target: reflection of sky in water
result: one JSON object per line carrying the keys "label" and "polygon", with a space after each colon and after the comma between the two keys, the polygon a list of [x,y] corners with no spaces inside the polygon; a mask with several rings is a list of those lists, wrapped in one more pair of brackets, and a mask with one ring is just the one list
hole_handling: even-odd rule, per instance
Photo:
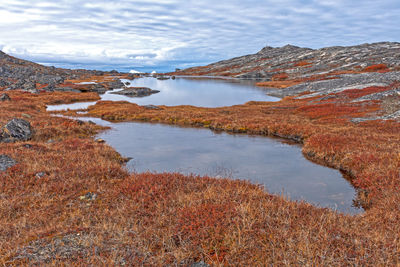
{"label": "reflection of sky in water", "polygon": [[[278,101],[279,99],[275,97],[267,96],[268,90],[253,85],[253,82],[249,81],[228,79],[192,78],[181,78],[165,80],[159,80],[149,77],[132,80],[121,80],[125,82],[130,81],[130,87],[148,87],[155,90],[159,90],[161,92],[145,97],[129,97],[117,94],[113,94],[109,91],[100,96],[102,100],[121,101],[126,101],[143,105],[149,105],[147,104],[172,106],[179,105],[190,105],[208,107],[213,107],[228,106],[245,103],[252,100],[259,101]],[[95,102],[83,102],[63,105],[56,105],[48,106],[48,111],[72,109],[85,109],[89,106],[95,104]],[[115,91],[119,91],[122,89],[116,89]]]}
{"label": "reflection of sky in water", "polygon": [[[194,174],[247,179],[254,183],[264,184],[269,192],[278,194],[283,193],[292,199],[299,200],[304,200],[317,205],[328,207],[351,213],[358,213],[357,209],[351,207],[355,192],[353,188],[342,176],[339,171],[320,166],[305,159],[302,154],[299,146],[291,146],[270,138],[239,135],[230,135],[225,133],[217,134],[207,129],[192,129],[153,124],[133,123],[109,123],[99,119],[89,118],[96,123],[112,127],[113,129],[100,134],[99,137],[105,140],[124,156],[134,158],[127,164],[128,170],[142,172],[144,171],[194,173]],[[248,81],[235,81],[212,79],[193,79],[159,80],[152,78],[134,79],[129,86],[143,86],[162,91],[160,93],[141,98],[131,98],[124,96],[107,93],[101,96],[103,100],[124,100],[144,105],[148,104],[163,105],[189,105],[215,107],[241,104],[251,100],[268,101],[275,101],[279,99],[265,95],[265,89],[255,87]],[[85,108],[95,102],[86,102],[67,105],[49,106],[48,110]]]}
{"label": "reflection of sky in water", "polygon": [[247,81],[212,79],[195,79],[181,78],[165,80],[158,80],[154,78],[146,77],[129,81],[131,87],[148,87],[155,90],[159,90],[161,92],[150,96],[139,98],[132,98],[120,95],[112,94],[109,92],[102,96],[102,100],[115,100],[113,101],[123,100],[143,105],[151,104],[156,105],[166,105],[170,106],[181,105],[189,105],[209,107],[228,106],[245,103],[252,100],[261,101],[276,101],[280,99],[266,95],[266,89],[256,87]]}
{"label": "reflection of sky in water", "polygon": [[243,135],[231,135],[224,133],[217,134],[207,129],[195,129],[174,127],[155,124],[133,123],[120,123],[111,125],[115,128],[98,135],[124,156],[134,158],[127,165],[128,169],[140,172],[149,170],[159,172],[171,172],[178,171],[186,174],[191,173],[206,175],[247,179],[255,183],[264,184],[269,192],[288,195],[292,199],[302,199],[321,206],[335,208],[352,213],[358,212],[351,205],[355,192],[353,188],[342,176],[339,171],[314,164],[303,157],[300,147],[284,144],[274,139],[262,137],[251,137]]}
{"label": "reflection of sky in water", "polygon": [[48,105],[47,107],[47,111],[64,110],[71,109],[69,110],[85,109],[91,105],[93,105],[97,102],[78,102],[76,103],[69,104],[53,105]]}

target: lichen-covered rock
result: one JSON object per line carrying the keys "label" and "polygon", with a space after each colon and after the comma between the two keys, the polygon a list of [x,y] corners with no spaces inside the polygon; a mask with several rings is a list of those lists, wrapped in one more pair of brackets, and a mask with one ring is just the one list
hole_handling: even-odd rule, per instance
{"label": "lichen-covered rock", "polygon": [[9,168],[17,164],[17,162],[8,156],[6,155],[0,155],[0,171],[5,171]]}
{"label": "lichen-covered rock", "polygon": [[0,142],[6,142],[6,143],[18,141],[26,141],[30,139],[31,139],[33,132],[31,126],[29,122],[22,119],[19,119],[15,118],[10,121],[3,127],[2,128],[0,132]]}

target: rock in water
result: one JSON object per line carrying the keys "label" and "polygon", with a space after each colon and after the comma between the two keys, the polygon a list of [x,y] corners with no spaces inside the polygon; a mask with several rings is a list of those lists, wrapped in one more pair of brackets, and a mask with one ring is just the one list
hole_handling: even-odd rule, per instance
{"label": "rock in water", "polygon": [[10,95],[8,95],[4,93],[4,95],[3,93],[0,97],[0,101],[9,101],[12,99],[8,96]]}
{"label": "rock in water", "polygon": [[141,97],[148,96],[152,94],[159,93],[160,91],[151,89],[146,87],[125,87],[124,90],[119,91],[110,93],[115,94],[124,95],[130,97]]}
{"label": "rock in water", "polygon": [[17,164],[17,162],[11,158],[6,155],[0,155],[0,171],[5,171],[9,168]]}
{"label": "rock in water", "polygon": [[30,123],[22,119],[17,119],[15,118],[10,121],[1,129],[0,134],[0,142],[6,142],[6,143],[18,141],[26,141],[32,138],[32,129]]}

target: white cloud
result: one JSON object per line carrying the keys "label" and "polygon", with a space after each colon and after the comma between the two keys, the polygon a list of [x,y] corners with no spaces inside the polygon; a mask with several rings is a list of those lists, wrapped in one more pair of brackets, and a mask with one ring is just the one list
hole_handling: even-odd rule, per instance
{"label": "white cloud", "polygon": [[399,41],[400,31],[399,24],[400,3],[396,0],[383,0],[379,1],[365,0],[346,1],[342,0],[268,0],[264,1],[248,0],[201,1],[187,0],[149,0],[88,0],[83,3],[79,0],[61,0],[57,1],[35,0],[2,0],[2,6],[0,10],[0,42],[3,46],[3,50],[17,56],[26,57],[39,61],[64,59],[69,62],[99,62],[107,64],[117,64],[121,63],[153,66],[179,61],[181,65],[209,61],[213,61],[255,52],[266,45],[279,46],[289,43],[313,48],[334,45],[351,45],[365,42],[386,41]]}

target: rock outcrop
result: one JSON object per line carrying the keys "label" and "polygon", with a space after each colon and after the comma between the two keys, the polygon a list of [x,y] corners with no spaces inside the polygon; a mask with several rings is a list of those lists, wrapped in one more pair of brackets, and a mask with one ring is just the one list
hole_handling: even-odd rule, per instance
{"label": "rock outcrop", "polygon": [[377,70],[384,71],[388,69],[396,69],[400,70],[400,43],[390,42],[380,42],[382,43],[364,44],[355,46],[343,47],[339,46],[316,49],[305,48],[289,45],[282,47],[275,48],[267,46],[255,54],[238,57],[228,60],[222,61],[201,67],[196,67],[177,71],[172,74],[178,75],[198,75],[227,76],[241,78],[262,79],[264,80],[304,78],[336,72],[337,73],[345,71],[352,72],[367,72]]}
{"label": "rock outcrop", "polygon": [[[0,89],[15,90],[22,90],[37,94],[39,90],[50,91],[69,91],[80,92],[80,89],[72,88],[69,89],[64,86],[59,86],[69,79],[74,80],[89,76],[101,76],[107,74],[119,74],[115,71],[111,72],[107,72],[81,69],[77,70],[72,70],[45,66],[10,56],[1,51],[0,52]],[[94,92],[104,93],[108,89],[121,88],[124,86],[118,78],[109,82],[104,82],[104,86],[93,87]]]}
{"label": "rock outcrop", "polygon": [[0,142],[10,143],[11,142],[22,141],[26,141],[31,139],[33,132],[31,126],[29,122],[22,119],[19,119],[15,118],[11,120],[3,127],[2,128],[0,132]]}

